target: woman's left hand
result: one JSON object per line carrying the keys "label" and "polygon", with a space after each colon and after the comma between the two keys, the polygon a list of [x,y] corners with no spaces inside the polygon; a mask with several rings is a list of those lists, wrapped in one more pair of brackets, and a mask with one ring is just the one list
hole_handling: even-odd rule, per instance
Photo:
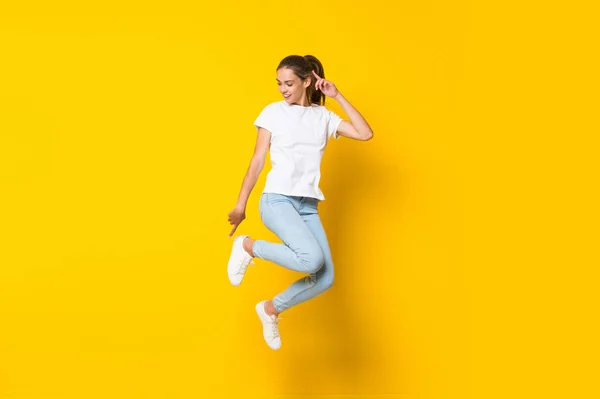
{"label": "woman's left hand", "polygon": [[335,98],[337,96],[339,92],[335,85],[332,82],[322,78],[316,74],[314,70],[312,71],[317,80],[316,81],[315,88],[320,91],[324,94],[329,97]]}

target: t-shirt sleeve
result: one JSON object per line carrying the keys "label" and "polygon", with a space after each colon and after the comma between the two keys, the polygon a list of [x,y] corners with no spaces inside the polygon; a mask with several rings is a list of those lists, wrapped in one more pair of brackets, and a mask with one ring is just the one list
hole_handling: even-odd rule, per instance
{"label": "t-shirt sleeve", "polygon": [[272,133],[273,133],[274,119],[273,110],[271,106],[266,106],[261,112],[258,116],[254,122],[254,124],[257,130],[262,127]]}
{"label": "t-shirt sleeve", "polygon": [[333,135],[333,138],[338,139],[339,137],[337,130],[340,124],[343,120],[342,118],[332,111],[328,110],[327,113],[327,134],[330,139]]}

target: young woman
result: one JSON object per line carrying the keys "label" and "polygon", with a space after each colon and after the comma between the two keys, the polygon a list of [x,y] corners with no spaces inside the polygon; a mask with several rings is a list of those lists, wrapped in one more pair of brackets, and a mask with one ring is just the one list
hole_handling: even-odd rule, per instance
{"label": "young woman", "polygon": [[[271,349],[280,349],[281,341],[278,328],[279,314],[291,307],[313,298],[330,288],[333,282],[333,264],[327,238],[318,213],[318,204],[325,199],[319,187],[321,159],[327,144],[332,137],[337,139],[341,136],[358,140],[370,140],[373,135],[371,128],[363,117],[325,76],[322,65],[318,59],[311,55],[303,56],[294,55],[283,58],[276,70],[276,80],[283,100],[269,104],[262,111],[254,123],[258,132],[254,153],[244,179],[236,205],[227,217],[233,228],[229,234],[230,238],[244,219],[247,201],[265,164],[266,154],[270,150],[271,166],[260,201],[260,215],[263,222],[284,244],[274,243],[239,235],[234,240],[228,266],[229,281],[235,286],[240,284],[253,257],[267,260],[287,268],[308,275],[297,281],[272,299],[259,302],[255,308],[263,327],[263,337]],[[324,106],[326,96],[336,100],[351,120],[344,120]]]}

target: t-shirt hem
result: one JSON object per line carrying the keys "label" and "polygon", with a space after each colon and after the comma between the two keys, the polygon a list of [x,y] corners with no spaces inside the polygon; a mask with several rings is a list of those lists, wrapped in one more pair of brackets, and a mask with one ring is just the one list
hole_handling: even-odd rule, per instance
{"label": "t-shirt hem", "polygon": [[332,134],[332,135],[335,140],[339,140],[340,136],[337,130],[338,130],[339,126],[343,120],[344,119],[340,119],[337,123],[335,127],[335,129]]}
{"label": "t-shirt hem", "polygon": [[281,190],[265,189],[262,192],[263,194],[268,193],[275,194],[279,194],[288,196],[299,197],[305,197],[317,199],[319,201],[324,201],[325,197],[324,196],[320,196],[320,197],[314,194],[309,193],[295,192],[289,192]]}

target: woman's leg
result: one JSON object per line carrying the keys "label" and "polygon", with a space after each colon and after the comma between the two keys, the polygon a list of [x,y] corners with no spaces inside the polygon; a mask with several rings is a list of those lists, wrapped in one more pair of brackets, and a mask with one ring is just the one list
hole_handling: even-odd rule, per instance
{"label": "woman's leg", "polygon": [[300,214],[304,222],[319,245],[324,257],[324,262],[323,267],[307,276],[296,281],[283,292],[274,297],[272,303],[267,303],[266,307],[268,308],[272,305],[277,313],[283,312],[291,307],[313,298],[321,294],[330,288],[333,284],[334,270],[329,244],[317,210],[318,204],[317,200],[310,198],[306,198],[301,201]]}
{"label": "woman's leg", "polygon": [[299,197],[291,197],[279,194],[272,194],[266,193],[261,196],[260,205],[260,213],[264,224],[268,228],[282,240],[283,244],[273,243],[262,240],[255,240],[252,247],[253,256],[273,262],[294,271],[306,273],[315,273],[322,268],[324,261],[324,256],[321,246],[311,231],[310,226],[300,214],[300,209],[304,206]]}
{"label": "woman's leg", "polygon": [[255,307],[257,314],[263,325],[263,336],[267,344],[273,349],[280,349],[281,341],[278,328],[278,314],[290,307],[314,297],[328,289],[333,281],[333,265],[326,237],[317,210],[318,201],[314,199],[291,197],[275,194],[264,194],[261,198],[261,216],[266,226],[282,240],[285,244],[275,244],[260,240],[254,241],[252,251],[255,256],[277,263],[292,270],[309,273],[306,277],[294,283],[285,291],[277,296],[271,301],[261,301]]}

